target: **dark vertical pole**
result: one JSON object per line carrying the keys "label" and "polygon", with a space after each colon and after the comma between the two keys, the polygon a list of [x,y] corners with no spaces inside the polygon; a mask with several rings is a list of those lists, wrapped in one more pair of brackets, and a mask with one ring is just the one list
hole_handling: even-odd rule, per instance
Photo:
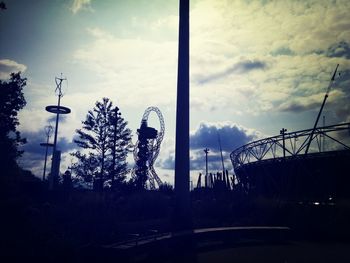
{"label": "dark vertical pole", "polygon": [[285,159],[285,132],[288,130],[284,128],[283,127],[280,131],[281,136],[282,134],[283,146],[283,156]]}
{"label": "dark vertical pole", "polygon": [[51,168],[51,172],[49,180],[49,190],[53,190],[53,189],[55,186],[57,179],[58,181],[59,170],[54,169],[58,167],[58,169],[59,169],[59,163],[57,167],[57,165],[56,162],[60,159],[54,158],[54,156],[58,156],[57,149],[57,137],[58,131],[59,115],[60,115],[58,110],[60,107],[60,103],[61,97],[62,95],[60,87],[59,90],[57,107],[56,119],[55,126],[54,138],[53,149],[53,154]]}
{"label": "dark vertical pole", "polygon": [[323,101],[319,112],[316,119],[314,126],[310,135],[309,138],[308,144],[307,144],[305,153],[307,156],[309,149],[309,148],[313,139],[313,137],[315,130],[316,130],[319,119],[325,105],[327,99],[329,95],[330,90],[334,82],[337,70],[339,66],[339,64],[338,63],[334,72],[328,87]]}
{"label": "dark vertical pole", "polygon": [[209,180],[208,175],[208,155],[209,149],[207,148],[204,149],[205,155],[206,167],[205,182],[205,188],[209,187],[208,186],[208,185],[207,181]]}
{"label": "dark vertical pole", "polygon": [[175,214],[176,216],[176,221],[174,225],[175,229],[180,230],[191,229],[191,227],[189,184],[190,183],[189,176],[189,0],[179,0],[179,34],[178,57],[178,68],[177,91],[176,120],[175,170],[175,192],[177,201]]}
{"label": "dark vertical pole", "polygon": [[46,146],[45,157],[44,167],[43,176],[43,181],[45,181],[46,168],[47,162],[48,149],[49,145],[49,138],[50,138],[48,134],[45,148]]}
{"label": "dark vertical pole", "polygon": [[[322,137],[322,149],[321,147],[323,153],[325,150],[325,135],[323,132]],[[323,127],[325,127],[325,116],[323,116]]]}

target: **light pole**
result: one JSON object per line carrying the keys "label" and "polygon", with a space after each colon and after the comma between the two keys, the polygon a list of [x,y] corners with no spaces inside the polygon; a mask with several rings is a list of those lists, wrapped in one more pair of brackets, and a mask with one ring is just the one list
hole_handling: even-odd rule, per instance
{"label": "light pole", "polygon": [[207,148],[204,149],[205,155],[206,167],[205,182],[205,188],[207,188],[208,184],[207,186],[208,176],[208,157],[209,149]]}
{"label": "light pole", "polygon": [[55,180],[59,179],[58,178],[59,173],[60,157],[61,152],[57,150],[57,137],[58,131],[59,115],[62,114],[68,114],[72,111],[68,108],[60,105],[61,99],[63,97],[62,88],[62,81],[67,79],[63,78],[61,73],[61,78],[55,78],[56,86],[55,92],[56,92],[58,97],[58,101],[57,105],[50,105],[45,108],[48,112],[56,114],[56,120],[54,137],[53,150],[53,154],[51,168],[51,173],[49,179],[49,190],[53,190],[55,184]]}
{"label": "light pole", "polygon": [[285,159],[285,132],[287,132],[287,129],[283,128],[280,130],[280,134],[282,135],[283,145],[283,156]]}
{"label": "light pole", "polygon": [[49,126],[45,126],[45,133],[47,138],[46,143],[40,143],[40,145],[46,147],[45,154],[45,158],[43,174],[43,181],[45,181],[46,167],[47,163],[48,147],[52,147],[54,145],[50,143],[49,142],[49,138],[50,138],[52,134],[53,128],[51,125],[47,125]]}

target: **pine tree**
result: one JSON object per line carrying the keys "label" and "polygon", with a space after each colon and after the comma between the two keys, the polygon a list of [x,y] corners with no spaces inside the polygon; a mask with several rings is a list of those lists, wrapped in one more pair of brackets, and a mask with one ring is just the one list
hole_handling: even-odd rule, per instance
{"label": "pine tree", "polygon": [[113,108],[112,102],[107,98],[103,98],[101,102],[97,101],[94,108],[88,112],[86,120],[82,122],[83,128],[75,130],[80,138],[73,141],[78,144],[77,145],[85,150],[84,153],[78,151],[72,154],[79,160],[73,166],[73,170],[79,175],[87,179],[91,176],[94,178],[94,183],[97,188],[102,190],[104,184],[107,180],[111,180],[113,184],[116,182],[121,182],[125,180],[125,174],[129,171],[126,159],[128,152],[130,152],[132,147],[131,142],[131,131],[127,126],[127,122],[122,118],[118,107]]}
{"label": "pine tree", "polygon": [[125,180],[125,175],[131,170],[128,168],[128,164],[126,160],[127,154],[133,150],[133,147],[131,141],[131,130],[127,126],[127,122],[122,118],[118,107],[115,107],[111,112],[109,116],[110,125],[109,128],[110,134],[112,135],[110,139],[110,146],[112,158],[111,163],[109,167],[109,171],[111,182],[112,187]]}
{"label": "pine tree", "polygon": [[98,162],[96,158],[93,153],[84,154],[79,151],[77,151],[71,154],[71,155],[77,158],[78,162],[72,164],[71,169],[75,172],[76,176],[82,178],[85,182],[89,183],[93,183],[94,176],[97,172],[98,164]]}

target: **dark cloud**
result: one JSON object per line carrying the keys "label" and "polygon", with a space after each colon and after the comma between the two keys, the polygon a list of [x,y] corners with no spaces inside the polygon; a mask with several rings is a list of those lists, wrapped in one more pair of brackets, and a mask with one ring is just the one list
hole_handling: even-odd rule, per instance
{"label": "dark cloud", "polygon": [[[22,148],[23,151],[33,154],[44,154],[45,150],[43,146],[40,146],[40,143],[46,142],[46,135],[44,131],[40,131],[38,132],[24,132],[20,135],[28,140],[27,141],[27,142]],[[74,149],[78,147],[73,143],[74,142],[68,140],[68,139],[64,137],[62,138],[58,138],[57,146],[58,147],[56,148],[62,152],[66,152]],[[50,139],[51,144],[53,141],[53,134]]]}
{"label": "dark cloud", "polygon": [[[20,164],[23,168],[31,170],[35,173],[42,168],[43,163],[45,156],[45,147],[41,146],[40,147],[40,143],[46,142],[46,136],[44,131],[37,132],[25,132],[21,133],[22,137],[27,139],[27,143],[23,146],[21,148],[24,152],[23,156],[20,159]],[[61,153],[68,152],[78,147],[74,143],[63,137],[58,139],[57,145],[57,149],[61,151]],[[52,153],[51,146],[48,153],[50,157]],[[53,142],[53,137],[52,135],[49,142]],[[51,159],[48,157],[48,161]]]}
{"label": "dark cloud", "polygon": [[292,101],[290,102],[285,103],[279,107],[279,110],[285,112],[293,112],[297,113],[306,111],[314,109],[321,106],[320,105],[321,102],[312,102],[304,103],[297,101]]}
{"label": "dark cloud", "polygon": [[250,60],[246,60],[237,63],[233,65],[225,70],[208,76],[197,76],[197,80],[198,84],[205,84],[225,77],[234,73],[241,74],[243,74],[249,72],[253,70],[261,70],[267,68],[267,64],[265,62],[257,60],[252,61]]}
{"label": "dark cloud", "polygon": [[[23,168],[32,171],[33,175],[41,176],[43,171],[43,166],[45,155],[45,153],[41,154],[32,153],[26,152],[24,152],[22,156],[19,160],[19,165]],[[48,155],[47,162],[47,168],[46,173],[48,173],[50,167],[51,161],[51,159]]]}
{"label": "dark cloud", "polygon": [[[200,150],[192,150],[191,152],[190,163],[190,169],[193,170],[205,170],[205,154],[203,150],[202,149]],[[219,152],[220,151],[210,151],[208,155],[208,170],[211,171],[221,171],[222,169],[222,165],[221,156]],[[165,160],[160,160],[156,165],[157,167],[161,167],[163,169],[169,169],[171,170],[175,169],[175,157],[172,155],[168,156]],[[225,169],[231,169],[231,166],[229,156],[230,152],[223,152],[223,154]]]}
{"label": "dark cloud", "polygon": [[192,150],[199,149],[209,148],[213,151],[218,151],[219,149],[218,135],[219,133],[223,152],[224,151],[229,152],[245,144],[258,138],[258,133],[249,130],[235,124],[215,125],[211,124],[201,123],[198,129],[190,137],[190,146]]}
{"label": "dark cloud", "polygon": [[[325,111],[333,112],[335,114],[334,118],[334,122],[337,123],[345,121],[350,120],[350,108],[349,104],[350,98],[350,70],[347,69],[343,70],[340,64],[339,71],[340,75],[337,74],[335,83],[332,87],[331,92],[327,101],[326,102],[324,110]],[[320,95],[320,99],[318,100],[313,99],[305,100],[305,98],[300,95],[294,99],[282,103],[278,108],[280,111],[287,112],[291,112],[298,113],[307,111],[312,110],[319,110],[321,106],[323,98],[325,93]],[[335,98],[332,97],[332,91],[341,92],[342,95]],[[326,86],[323,91],[326,92]]]}
{"label": "dark cloud", "polygon": [[[190,169],[193,170],[201,170],[205,171],[205,154],[203,150],[196,150],[192,156],[190,162]],[[210,172],[214,172],[221,171],[222,169],[222,163],[221,156],[220,152],[216,151],[217,152],[209,152],[208,155],[208,169]],[[224,165],[225,169],[229,170],[233,168],[230,162],[229,152],[223,152]]]}
{"label": "dark cloud", "polygon": [[344,41],[341,41],[341,42],[334,44],[327,49],[326,54],[328,57],[343,57],[347,59],[350,59],[350,47],[348,43]]}
{"label": "dark cloud", "polygon": [[241,146],[259,138],[258,132],[249,130],[237,125],[238,124],[229,123],[222,125],[218,125],[201,123],[198,129],[190,137],[190,147],[193,153],[191,158],[190,165],[192,170],[198,170],[205,169],[205,157],[204,148],[209,148],[208,161],[208,167],[210,171],[218,171],[222,170],[222,163],[220,151],[218,134],[219,134],[223,153],[223,157],[226,169],[231,169],[229,154],[235,149]]}
{"label": "dark cloud", "polygon": [[173,155],[169,155],[166,159],[162,160],[161,158],[156,164],[157,167],[162,167],[160,168],[172,170],[175,169],[175,157]]}
{"label": "dark cloud", "polygon": [[21,136],[27,139],[27,143],[22,147],[22,150],[31,154],[43,154],[46,152],[45,151],[44,147],[40,146],[40,143],[46,142],[45,134],[43,130],[42,132],[23,132],[22,131]]}
{"label": "dark cloud", "polygon": [[287,56],[292,56],[296,54],[288,47],[281,47],[277,49],[272,51],[271,54],[271,55],[276,56],[284,55]]}
{"label": "dark cloud", "polygon": [[[203,123],[201,123],[198,129],[194,133],[190,135],[190,147],[191,151],[190,170],[198,170],[205,169],[205,156],[204,149],[209,148],[208,162],[209,170],[214,171],[218,171],[222,169],[221,156],[219,148],[218,135],[219,133],[222,146],[224,162],[226,168],[231,169],[229,155],[233,150],[249,142],[257,139],[260,137],[258,132],[249,130],[235,124],[227,123],[222,125],[216,124],[218,125]],[[172,154],[165,159],[157,161],[157,166],[166,169],[175,169],[175,156]]]}

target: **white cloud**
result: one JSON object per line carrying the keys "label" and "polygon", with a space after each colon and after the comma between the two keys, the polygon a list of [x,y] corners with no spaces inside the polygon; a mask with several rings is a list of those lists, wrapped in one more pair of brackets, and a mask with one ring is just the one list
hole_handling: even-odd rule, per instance
{"label": "white cloud", "polygon": [[[347,13],[350,7],[350,1],[341,1],[334,3],[326,1],[225,1],[200,0],[192,3],[191,10],[191,126],[195,127],[201,121],[217,123],[223,120],[232,120],[243,119],[248,122],[252,116],[262,116],[267,113],[298,112],[292,108],[306,111],[318,109],[335,66],[339,62],[341,71],[350,69],[350,63],[348,51],[350,35],[350,19]],[[71,83],[72,90],[63,100],[64,105],[70,107],[72,111],[67,122],[60,124],[60,135],[67,138],[74,135],[74,129],[79,128],[88,110],[93,108],[95,101],[108,96],[126,113],[130,115],[129,122],[136,128],[145,108],[152,105],[161,107],[165,111],[166,131],[165,143],[161,146],[160,163],[168,160],[170,165],[174,158],[174,124],[177,65],[177,37],[178,17],[173,14],[165,16],[161,14],[150,17],[134,17],[131,22],[123,27],[123,34],[104,30],[110,26],[88,27],[86,33],[92,37],[92,41],[86,42],[73,52],[73,62],[77,69],[82,69],[81,82]],[[350,90],[345,88],[347,82],[342,82],[334,87],[327,103],[342,121],[349,117],[348,106],[341,107],[336,105],[344,104],[348,105]],[[45,125],[46,117],[50,113],[40,113],[28,108],[28,112],[24,111],[20,122],[30,131],[34,131]],[[35,99],[35,106],[43,109],[46,105],[55,103],[56,98],[48,98],[43,95],[43,90],[32,88],[30,92]],[[71,9],[74,14],[83,9],[92,10],[90,1],[73,1]],[[242,70],[243,65],[255,65],[254,62],[259,62],[261,67],[255,70]],[[93,76],[90,81],[83,82],[85,75]],[[261,121],[264,125],[269,126],[271,122]]]}
{"label": "white cloud", "polygon": [[[311,98],[327,85],[330,78],[329,74],[339,62],[343,70],[350,68],[347,50],[349,38],[344,37],[350,34],[350,20],[345,10],[350,7],[350,2],[344,1],[335,4],[325,1],[310,2],[280,1],[214,1],[197,1],[193,6],[191,14],[191,63],[192,91],[194,105],[198,105],[200,101],[204,101],[207,109],[226,110],[255,115],[263,112],[279,110],[281,104],[287,104],[296,99]],[[230,69],[242,61],[258,61],[269,66],[261,70],[248,71],[244,74]],[[330,48],[340,46],[341,50],[335,48],[330,54]],[[202,82],[197,80],[211,80]]]}
{"label": "white cloud", "polygon": [[119,100],[128,104],[128,106],[136,106],[145,105],[145,100],[153,105],[168,105],[175,102],[176,80],[177,67],[176,64],[177,53],[176,42],[167,41],[159,42],[154,42],[149,40],[137,39],[125,39],[116,37],[98,28],[88,30],[96,39],[89,45],[76,51],[74,55],[76,63],[83,64],[96,75],[100,76],[102,81],[99,84],[99,93],[104,94],[113,93],[118,95]]}
{"label": "white cloud", "polygon": [[8,59],[1,59],[0,62],[0,79],[7,79],[10,77],[10,73],[25,72],[27,68],[27,66],[23,64],[21,64],[15,61]]}

